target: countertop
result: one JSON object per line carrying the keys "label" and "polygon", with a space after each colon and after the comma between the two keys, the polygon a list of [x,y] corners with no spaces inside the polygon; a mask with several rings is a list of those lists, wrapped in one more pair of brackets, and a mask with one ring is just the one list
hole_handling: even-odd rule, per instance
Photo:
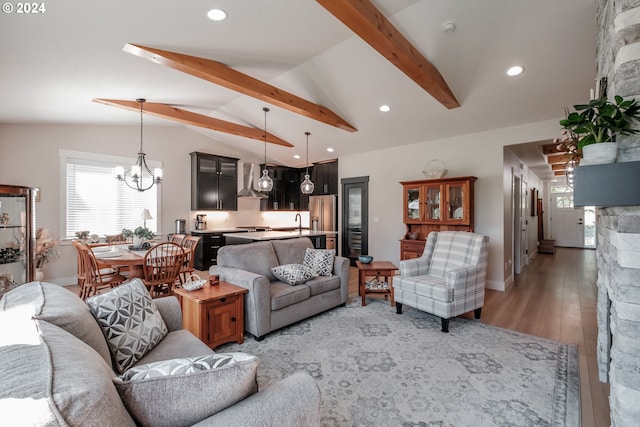
{"label": "countertop", "polygon": [[235,233],[224,234],[222,236],[255,241],[261,241],[281,239],[286,239],[298,237],[309,237],[327,235],[334,235],[338,233],[334,231],[313,231],[302,229],[304,230],[286,231],[269,231],[257,232]]}

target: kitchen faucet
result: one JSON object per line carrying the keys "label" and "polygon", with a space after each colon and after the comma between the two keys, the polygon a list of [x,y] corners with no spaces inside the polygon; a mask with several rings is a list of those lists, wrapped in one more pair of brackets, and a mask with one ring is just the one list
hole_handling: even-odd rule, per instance
{"label": "kitchen faucet", "polygon": [[300,213],[297,213],[294,219],[294,221],[298,221],[299,219],[298,231],[301,232],[302,230],[302,219]]}

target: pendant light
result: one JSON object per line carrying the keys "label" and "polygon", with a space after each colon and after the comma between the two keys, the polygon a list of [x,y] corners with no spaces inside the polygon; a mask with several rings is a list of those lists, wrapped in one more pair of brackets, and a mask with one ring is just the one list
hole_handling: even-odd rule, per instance
{"label": "pendant light", "polygon": [[306,138],[306,171],[304,179],[300,186],[301,192],[304,194],[309,194],[313,193],[314,189],[314,184],[310,179],[308,167],[308,141],[310,132],[305,132]]}
{"label": "pendant light", "polygon": [[273,180],[269,177],[268,173],[267,164],[267,157],[266,153],[267,145],[267,112],[270,110],[264,106],[263,110],[265,115],[264,136],[265,143],[264,158],[264,169],[262,173],[262,177],[259,180],[258,185],[260,191],[267,192],[272,190],[273,186]]}
{"label": "pendant light", "polygon": [[[146,163],[145,154],[143,150],[143,105],[146,100],[141,98],[135,100],[140,103],[140,148],[136,162],[129,170],[125,171],[122,166],[116,166],[114,173],[116,179],[123,182],[131,188],[140,192],[143,192],[152,188],[154,184],[160,184],[162,181],[162,169],[156,167],[153,172],[151,170]],[[150,180],[149,184],[145,186],[143,175],[147,174]]]}

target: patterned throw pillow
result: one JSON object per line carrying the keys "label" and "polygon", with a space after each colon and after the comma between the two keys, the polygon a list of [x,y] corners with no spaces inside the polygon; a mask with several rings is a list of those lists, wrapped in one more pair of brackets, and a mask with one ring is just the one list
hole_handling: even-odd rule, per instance
{"label": "patterned throw pillow", "polygon": [[121,374],[132,366],[161,341],[168,332],[166,325],[143,283],[139,279],[135,279],[130,282],[119,286],[109,292],[91,297],[87,301],[88,307],[102,329],[108,343],[114,362],[116,370]]}
{"label": "patterned throw pillow", "polygon": [[118,378],[123,381],[141,380],[145,379],[188,374],[221,367],[227,365],[231,365],[235,363],[234,354],[228,353],[217,353],[211,355],[187,358],[164,360],[136,366],[128,370]]}
{"label": "patterned throw pillow", "polygon": [[335,249],[316,249],[306,248],[303,264],[311,269],[315,276],[331,276],[332,274],[335,255]]}
{"label": "patterned throw pillow", "polygon": [[257,372],[259,361],[257,357],[241,352],[212,354],[206,356],[155,362],[134,367],[121,376],[114,378],[113,382],[125,406],[138,425],[143,426],[180,426],[193,425],[227,408],[257,392]]}
{"label": "patterned throw pillow", "polygon": [[275,277],[282,281],[291,285],[296,285],[304,283],[313,277],[315,277],[313,271],[307,266],[300,264],[286,264],[281,266],[273,267],[271,270]]}

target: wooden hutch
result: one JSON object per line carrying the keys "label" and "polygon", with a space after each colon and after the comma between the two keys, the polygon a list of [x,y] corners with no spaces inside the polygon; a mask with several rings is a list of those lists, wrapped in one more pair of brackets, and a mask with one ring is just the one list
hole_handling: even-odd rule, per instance
{"label": "wooden hutch", "polygon": [[406,232],[400,244],[401,254],[401,260],[420,257],[423,252],[427,235],[432,231],[474,231],[474,183],[477,178],[469,176],[399,182],[403,187],[403,221],[406,227]]}

